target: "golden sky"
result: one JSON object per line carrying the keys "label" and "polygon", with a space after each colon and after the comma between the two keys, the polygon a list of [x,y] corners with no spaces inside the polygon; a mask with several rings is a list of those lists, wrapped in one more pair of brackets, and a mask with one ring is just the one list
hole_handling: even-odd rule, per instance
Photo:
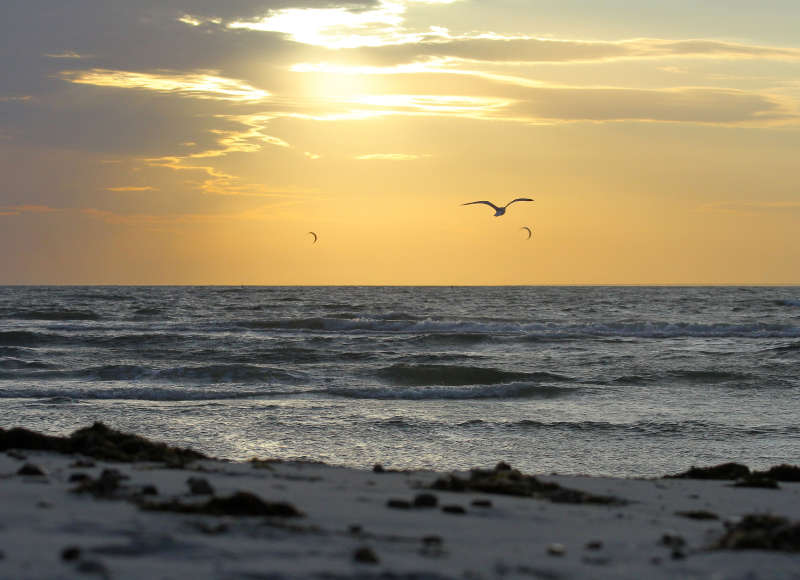
{"label": "golden sky", "polygon": [[[11,0],[0,11],[0,245],[0,284],[800,284],[800,4],[795,0],[671,0],[485,0],[79,0]],[[485,199],[501,205],[521,195],[536,201],[513,204],[501,218],[486,206],[460,204]]]}

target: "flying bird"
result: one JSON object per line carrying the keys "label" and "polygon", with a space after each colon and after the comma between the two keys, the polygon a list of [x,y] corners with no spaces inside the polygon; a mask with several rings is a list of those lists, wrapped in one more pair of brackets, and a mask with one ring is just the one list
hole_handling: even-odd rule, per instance
{"label": "flying bird", "polygon": [[316,233],[312,231],[311,231],[307,233],[313,236],[313,238],[314,238],[312,243],[316,243],[318,239],[318,237]]}
{"label": "flying bird", "polygon": [[527,231],[527,238],[525,239],[530,239],[532,235],[532,231],[530,227],[526,226],[521,226],[523,227],[519,228]]}
{"label": "flying bird", "polygon": [[488,201],[475,201],[462,204],[463,205],[481,204],[485,204],[489,206],[495,210],[494,217],[499,217],[505,214],[507,207],[513,203],[520,201],[535,201],[530,198],[517,198],[507,203],[505,206],[500,207]]}

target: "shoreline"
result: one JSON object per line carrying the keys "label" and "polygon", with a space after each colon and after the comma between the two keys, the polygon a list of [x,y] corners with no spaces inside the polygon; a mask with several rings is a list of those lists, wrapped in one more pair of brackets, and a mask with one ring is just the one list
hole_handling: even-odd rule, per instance
{"label": "shoreline", "polygon": [[[779,481],[765,474],[748,475],[735,468],[686,472],[691,477],[648,479],[522,474],[502,462],[491,468],[466,472],[361,470],[318,463],[263,460],[236,462],[206,457],[96,425],[64,438],[27,435],[27,450],[6,431],[0,430],[0,497],[5,510],[0,523],[0,576],[18,578],[374,578],[797,578],[800,552],[800,481]],[[776,477],[795,478],[797,467],[786,466]]]}

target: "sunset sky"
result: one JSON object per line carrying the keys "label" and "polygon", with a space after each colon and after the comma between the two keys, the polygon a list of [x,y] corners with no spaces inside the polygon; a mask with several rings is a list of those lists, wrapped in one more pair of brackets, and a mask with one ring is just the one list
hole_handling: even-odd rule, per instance
{"label": "sunset sky", "polygon": [[[0,7],[0,284],[587,284],[800,283],[800,3],[795,0],[641,0],[74,0],[5,0]],[[490,200],[502,204],[523,195],[536,202],[513,204],[502,218],[484,205],[461,206],[465,201]]]}

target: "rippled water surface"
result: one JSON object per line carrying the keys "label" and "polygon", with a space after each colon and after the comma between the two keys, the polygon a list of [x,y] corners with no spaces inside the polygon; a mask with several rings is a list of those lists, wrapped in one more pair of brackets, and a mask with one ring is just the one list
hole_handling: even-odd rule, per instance
{"label": "rippled water surface", "polygon": [[690,465],[737,460],[757,468],[800,459],[800,288],[546,287],[0,287],[0,426],[20,425],[52,433],[65,433],[95,420],[227,458],[299,457],[357,466],[460,468],[489,465],[503,459],[528,471],[648,476],[683,470]]}

